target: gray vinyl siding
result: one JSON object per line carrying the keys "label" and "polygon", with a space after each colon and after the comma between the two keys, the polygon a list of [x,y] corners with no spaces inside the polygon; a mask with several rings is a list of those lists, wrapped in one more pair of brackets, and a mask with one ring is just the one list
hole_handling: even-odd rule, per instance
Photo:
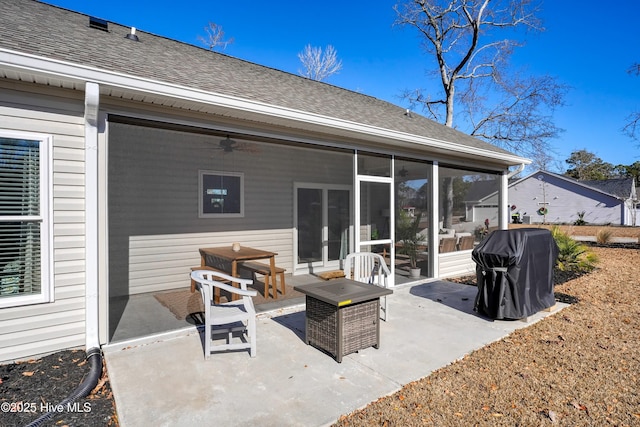
{"label": "gray vinyl siding", "polygon": [[84,164],[84,143],[83,100],[78,93],[62,90],[49,90],[46,95],[37,93],[33,86],[0,81],[0,129],[48,134],[53,135],[53,171],[50,177],[53,181],[53,253],[49,255],[53,261],[54,302],[0,309],[0,361],[9,361],[70,348],[83,346],[85,341],[85,313]]}
{"label": "gray vinyl siding", "polygon": [[241,241],[244,246],[254,247],[278,253],[277,260],[278,265],[286,267],[292,258],[291,248],[292,230],[263,230],[259,233],[251,232],[236,232],[200,233],[154,236],[134,236],[131,240],[129,255],[129,294],[158,291],[176,288],[186,288],[190,282],[189,278],[190,268],[200,265],[199,248],[213,246],[231,246],[233,242]]}
{"label": "gray vinyl siding", "polygon": [[[233,138],[251,146],[252,152],[238,150],[225,154],[219,147],[219,137],[118,123],[109,123],[108,131],[109,161],[109,290],[112,297],[185,287],[189,286],[189,268],[200,264],[199,247],[228,246],[235,242],[248,246],[277,252],[276,263],[291,272],[294,264],[293,194],[294,182],[306,182],[348,185],[352,184],[352,157],[349,153],[293,147]],[[199,170],[243,173],[245,213],[243,218],[198,218]]]}

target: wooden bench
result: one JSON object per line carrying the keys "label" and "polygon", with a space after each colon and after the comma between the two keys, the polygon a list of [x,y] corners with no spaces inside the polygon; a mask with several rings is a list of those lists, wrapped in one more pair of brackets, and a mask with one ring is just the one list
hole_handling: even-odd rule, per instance
{"label": "wooden bench", "polygon": [[318,274],[318,277],[324,280],[329,280],[333,279],[344,278],[345,276],[344,271],[340,270],[336,270],[332,271],[328,271],[324,272]]}
{"label": "wooden bench", "polygon": [[[240,269],[248,270],[254,274],[259,274],[264,276],[264,282],[265,286],[264,293],[265,298],[269,298],[270,288],[273,288],[273,298],[277,300],[277,288],[276,277],[271,278],[271,270],[270,265],[252,261],[246,261],[237,264]],[[284,277],[285,269],[277,266],[275,268],[275,273],[280,276],[281,294],[284,295],[286,291],[285,286],[285,279]]]}
{"label": "wooden bench", "polygon": [[[204,270],[218,272],[228,274],[228,273],[210,266],[198,266],[196,267],[191,267],[191,272],[199,270]],[[220,289],[215,287],[214,296],[214,300],[215,304],[220,304]],[[196,288],[196,282],[191,278],[191,293],[195,292]],[[218,281],[229,284],[231,282],[225,279],[219,278]]]}

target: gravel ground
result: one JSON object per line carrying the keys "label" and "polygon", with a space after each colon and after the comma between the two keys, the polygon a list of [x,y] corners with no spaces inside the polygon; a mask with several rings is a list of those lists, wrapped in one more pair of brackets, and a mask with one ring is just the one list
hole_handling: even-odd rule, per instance
{"label": "gravel ground", "polygon": [[640,341],[637,336],[640,329],[640,248],[611,248],[593,247],[600,259],[599,267],[591,273],[556,285],[557,292],[577,298],[577,302],[558,313],[479,350],[421,380],[408,384],[395,394],[382,398],[359,411],[342,417],[335,426],[541,426],[550,425],[573,426],[640,426]]}
{"label": "gravel ground", "polygon": [[[572,279],[559,277],[556,281],[556,296],[573,305],[546,319],[479,350],[454,363],[402,388],[399,392],[381,399],[354,413],[341,417],[335,426],[537,426],[552,425],[575,426],[640,426],[640,341],[637,336],[640,329],[640,247],[613,248],[593,247],[600,259],[599,268],[587,275]],[[24,426],[38,418],[47,404],[56,405],[80,384],[90,370],[83,351],[62,351],[37,360],[0,366],[0,404],[12,403],[8,410],[0,412],[0,426]],[[111,388],[105,371],[97,387],[73,409],[60,411],[44,425],[67,426],[118,426]],[[638,228],[616,228],[614,235],[638,237]],[[593,231],[579,230],[573,235],[593,235]],[[464,278],[460,281],[472,282],[474,278]]]}

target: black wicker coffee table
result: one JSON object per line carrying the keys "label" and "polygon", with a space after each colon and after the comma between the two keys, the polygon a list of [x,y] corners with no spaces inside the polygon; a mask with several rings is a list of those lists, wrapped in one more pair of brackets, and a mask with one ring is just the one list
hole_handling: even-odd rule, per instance
{"label": "black wicker coffee table", "polygon": [[378,349],[380,344],[379,323],[380,297],[391,294],[391,290],[373,285],[358,282],[344,278],[305,285],[295,286],[294,289],[306,295],[306,342],[330,354],[340,363],[343,356],[371,346]]}

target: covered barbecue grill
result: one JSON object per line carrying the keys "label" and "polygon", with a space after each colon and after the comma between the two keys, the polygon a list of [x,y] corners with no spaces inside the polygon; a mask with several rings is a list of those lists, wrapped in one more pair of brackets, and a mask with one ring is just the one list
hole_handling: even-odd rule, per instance
{"label": "covered barbecue grill", "polygon": [[472,257],[476,265],[478,293],[475,302],[474,310],[493,319],[521,319],[555,305],[553,271],[559,250],[549,230],[537,228],[525,228],[509,230],[497,230],[493,232],[473,250]]}

